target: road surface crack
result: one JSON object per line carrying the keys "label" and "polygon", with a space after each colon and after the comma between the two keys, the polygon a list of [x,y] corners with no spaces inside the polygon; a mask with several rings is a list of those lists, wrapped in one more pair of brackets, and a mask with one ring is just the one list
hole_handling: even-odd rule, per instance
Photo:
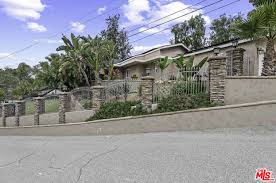
{"label": "road surface crack", "polygon": [[76,183],[78,183],[80,180],[82,176],[84,170],[93,160],[97,160],[96,159],[106,155],[114,152],[118,150],[120,146],[117,147],[113,149],[99,154],[90,158],[79,170],[79,171]]}
{"label": "road surface crack", "polygon": [[0,168],[4,168],[17,163],[18,167],[22,162],[22,161],[36,154],[37,152],[38,150],[39,152],[40,147],[42,147],[48,142],[43,143],[41,146],[40,146],[37,148],[32,152],[24,156],[19,158],[16,160],[6,164],[2,165],[0,165]]}

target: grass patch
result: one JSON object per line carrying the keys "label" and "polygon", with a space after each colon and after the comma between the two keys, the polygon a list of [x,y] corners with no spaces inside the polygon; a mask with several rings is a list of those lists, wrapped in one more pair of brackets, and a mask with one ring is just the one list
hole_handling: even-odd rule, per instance
{"label": "grass patch", "polygon": [[[59,100],[57,99],[51,99],[49,100],[45,100],[45,113],[53,113],[58,112],[59,108]],[[34,114],[35,110],[34,101],[26,101],[26,115],[30,115]]]}

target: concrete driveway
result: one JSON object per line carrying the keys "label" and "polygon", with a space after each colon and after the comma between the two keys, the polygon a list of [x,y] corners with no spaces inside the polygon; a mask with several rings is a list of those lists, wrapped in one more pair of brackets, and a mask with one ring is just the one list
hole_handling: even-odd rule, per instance
{"label": "concrete driveway", "polygon": [[0,137],[0,182],[3,183],[148,183],[181,183],[186,182],[190,183],[203,182],[219,183],[230,182],[256,182],[254,179],[256,168],[264,167],[274,172],[274,178],[276,178],[276,127],[260,127],[256,128],[227,129],[187,132],[163,133],[128,135],[92,137]]}

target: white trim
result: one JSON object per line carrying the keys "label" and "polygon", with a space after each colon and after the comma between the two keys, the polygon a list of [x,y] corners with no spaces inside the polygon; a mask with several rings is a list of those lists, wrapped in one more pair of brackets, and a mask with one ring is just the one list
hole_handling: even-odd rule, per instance
{"label": "white trim", "polygon": [[[178,47],[180,46],[189,51],[189,49],[181,43],[178,44],[171,45],[167,45],[156,48],[153,48],[153,50],[145,53],[145,52],[141,54],[139,54],[128,59],[122,62],[115,64],[113,65],[116,67],[120,67],[125,66],[129,64],[135,62],[133,61],[132,60],[139,57],[145,56],[154,52],[159,51],[163,49],[166,49],[174,47]],[[151,60],[160,58],[164,58],[164,56],[158,56],[160,57],[156,57],[152,59],[153,58],[146,60],[135,60],[136,63],[136,61],[141,62],[147,62]]]}
{"label": "white trim", "polygon": [[[189,57],[191,56],[200,54],[209,52],[214,51],[212,50],[216,47],[220,48],[224,48],[231,47],[232,45],[232,43],[230,42],[228,43],[216,46],[213,46],[209,48],[204,49],[190,53],[186,54],[184,54],[184,57]],[[238,44],[241,44],[253,41],[249,39],[245,39],[243,40],[239,40]],[[177,58],[179,57],[174,57]]]}

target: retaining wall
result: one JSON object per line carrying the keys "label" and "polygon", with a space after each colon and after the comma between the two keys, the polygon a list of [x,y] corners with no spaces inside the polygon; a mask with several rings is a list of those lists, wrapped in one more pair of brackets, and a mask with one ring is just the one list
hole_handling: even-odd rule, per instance
{"label": "retaining wall", "polygon": [[270,77],[240,76],[237,76],[233,77],[228,77],[226,78],[225,89],[225,104],[237,104],[253,102],[264,101],[276,100],[276,77]]}
{"label": "retaining wall", "polygon": [[234,105],[219,107],[201,109],[177,112],[151,115],[136,117],[129,117],[118,119],[104,120],[92,122],[60,125],[52,125],[32,127],[20,127],[0,128],[0,135],[36,136],[77,136],[100,135],[128,134],[137,133],[160,132],[180,131],[191,130],[199,130],[216,128],[249,127],[259,125],[276,125],[276,101],[270,101],[268,102],[262,102],[246,104]]}
{"label": "retaining wall", "polygon": [[[86,111],[81,111],[67,112],[66,115],[66,123],[73,123],[80,122],[84,121],[94,114],[94,111],[90,110],[84,110]],[[45,114],[41,114],[40,117],[40,125],[48,125],[59,124],[59,117],[58,113],[49,113]],[[32,115],[28,116],[21,116],[20,119],[20,126],[30,126],[34,125],[34,116]],[[14,127],[15,125],[15,117],[8,117],[7,120],[7,127]],[[2,126],[2,123],[0,123],[0,126]],[[0,116],[0,120],[1,122],[1,118]]]}

